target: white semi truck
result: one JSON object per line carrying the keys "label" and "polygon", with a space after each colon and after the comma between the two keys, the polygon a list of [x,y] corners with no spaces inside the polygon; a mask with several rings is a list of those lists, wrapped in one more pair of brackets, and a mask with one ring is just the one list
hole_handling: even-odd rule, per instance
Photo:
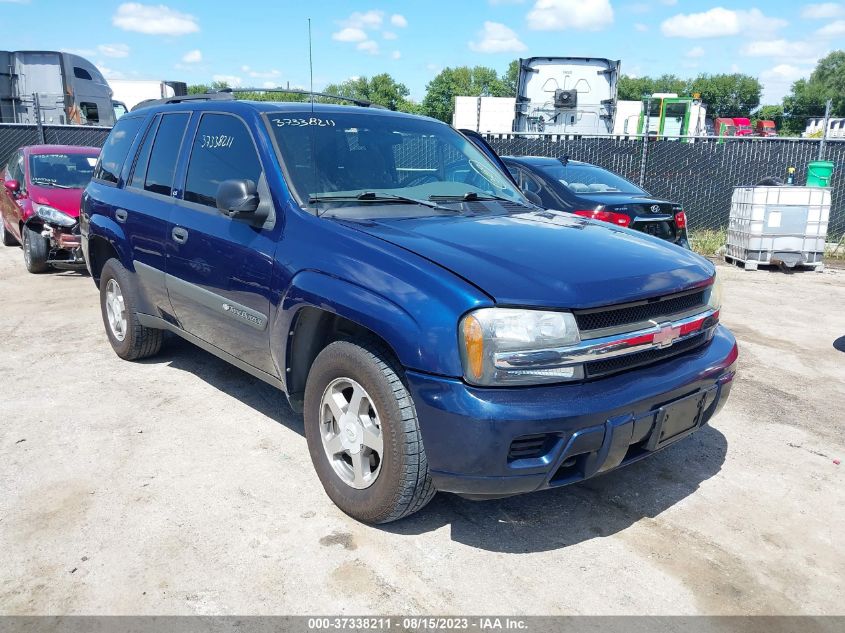
{"label": "white semi truck", "polygon": [[108,81],[113,93],[113,99],[116,103],[123,104],[127,111],[131,110],[138,104],[145,101],[187,95],[187,83],[179,81],[157,80],[115,80]]}

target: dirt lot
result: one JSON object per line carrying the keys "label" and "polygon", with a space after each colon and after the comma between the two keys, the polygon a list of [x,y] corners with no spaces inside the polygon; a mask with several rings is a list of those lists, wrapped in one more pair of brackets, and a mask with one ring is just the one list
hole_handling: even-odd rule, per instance
{"label": "dirt lot", "polygon": [[100,318],[97,293],[89,278],[74,273],[26,274],[19,248],[0,249],[0,552],[0,612],[7,614],[348,614],[495,613],[500,614],[843,613],[845,493],[843,468],[832,461],[845,455],[845,270],[790,275],[721,268],[727,284],[724,318],[741,340],[741,372],[727,407],[710,427],[649,460],[581,485],[507,500],[478,503],[440,494],[424,512],[388,527],[372,528],[353,522],[329,503],[311,467],[299,417],[291,413],[279,392],[188,344],[172,339],[160,357],[137,365],[119,360],[108,346]]}

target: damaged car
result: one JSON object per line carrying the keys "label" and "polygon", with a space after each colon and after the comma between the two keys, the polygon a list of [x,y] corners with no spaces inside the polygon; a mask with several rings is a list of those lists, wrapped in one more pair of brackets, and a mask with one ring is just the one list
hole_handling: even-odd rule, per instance
{"label": "damaged car", "polygon": [[23,146],[13,154],[4,171],[4,186],[0,196],[0,237],[5,246],[22,246],[26,269],[32,273],[41,273],[53,268],[67,269],[84,268],[84,261],[81,254],[78,217],[82,192],[91,179],[100,149],[93,147],[50,145]]}

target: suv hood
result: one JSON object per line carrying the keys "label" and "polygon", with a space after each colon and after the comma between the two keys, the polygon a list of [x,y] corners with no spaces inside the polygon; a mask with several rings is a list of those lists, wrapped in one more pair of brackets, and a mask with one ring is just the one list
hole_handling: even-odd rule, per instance
{"label": "suv hood", "polygon": [[498,303],[506,305],[569,308],[590,308],[654,297],[708,284],[715,273],[713,265],[707,260],[689,251],[637,232],[555,211],[537,211],[509,215],[439,216],[411,219],[377,219],[342,223],[415,253],[451,271],[481,289]]}

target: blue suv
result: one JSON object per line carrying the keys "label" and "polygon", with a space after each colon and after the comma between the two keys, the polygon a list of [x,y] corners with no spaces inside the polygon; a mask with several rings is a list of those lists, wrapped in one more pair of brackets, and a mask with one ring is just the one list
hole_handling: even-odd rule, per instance
{"label": "blue suv", "polygon": [[213,96],[152,104],[122,117],[110,133],[82,202],[81,231],[85,261],[99,289],[104,326],[110,343],[121,359],[134,360],[156,354],[168,330],[284,391],[294,409],[302,412],[311,459],[327,494],[346,514],[374,524],[396,520],[422,508],[439,489],[474,498],[499,497],[570,484],[645,457],[702,427],[727,400],[738,351],[734,337],[719,323],[720,291],[713,264],[689,251],[628,229],[532,205],[491,153],[440,121],[369,107],[299,103],[256,103]]}

